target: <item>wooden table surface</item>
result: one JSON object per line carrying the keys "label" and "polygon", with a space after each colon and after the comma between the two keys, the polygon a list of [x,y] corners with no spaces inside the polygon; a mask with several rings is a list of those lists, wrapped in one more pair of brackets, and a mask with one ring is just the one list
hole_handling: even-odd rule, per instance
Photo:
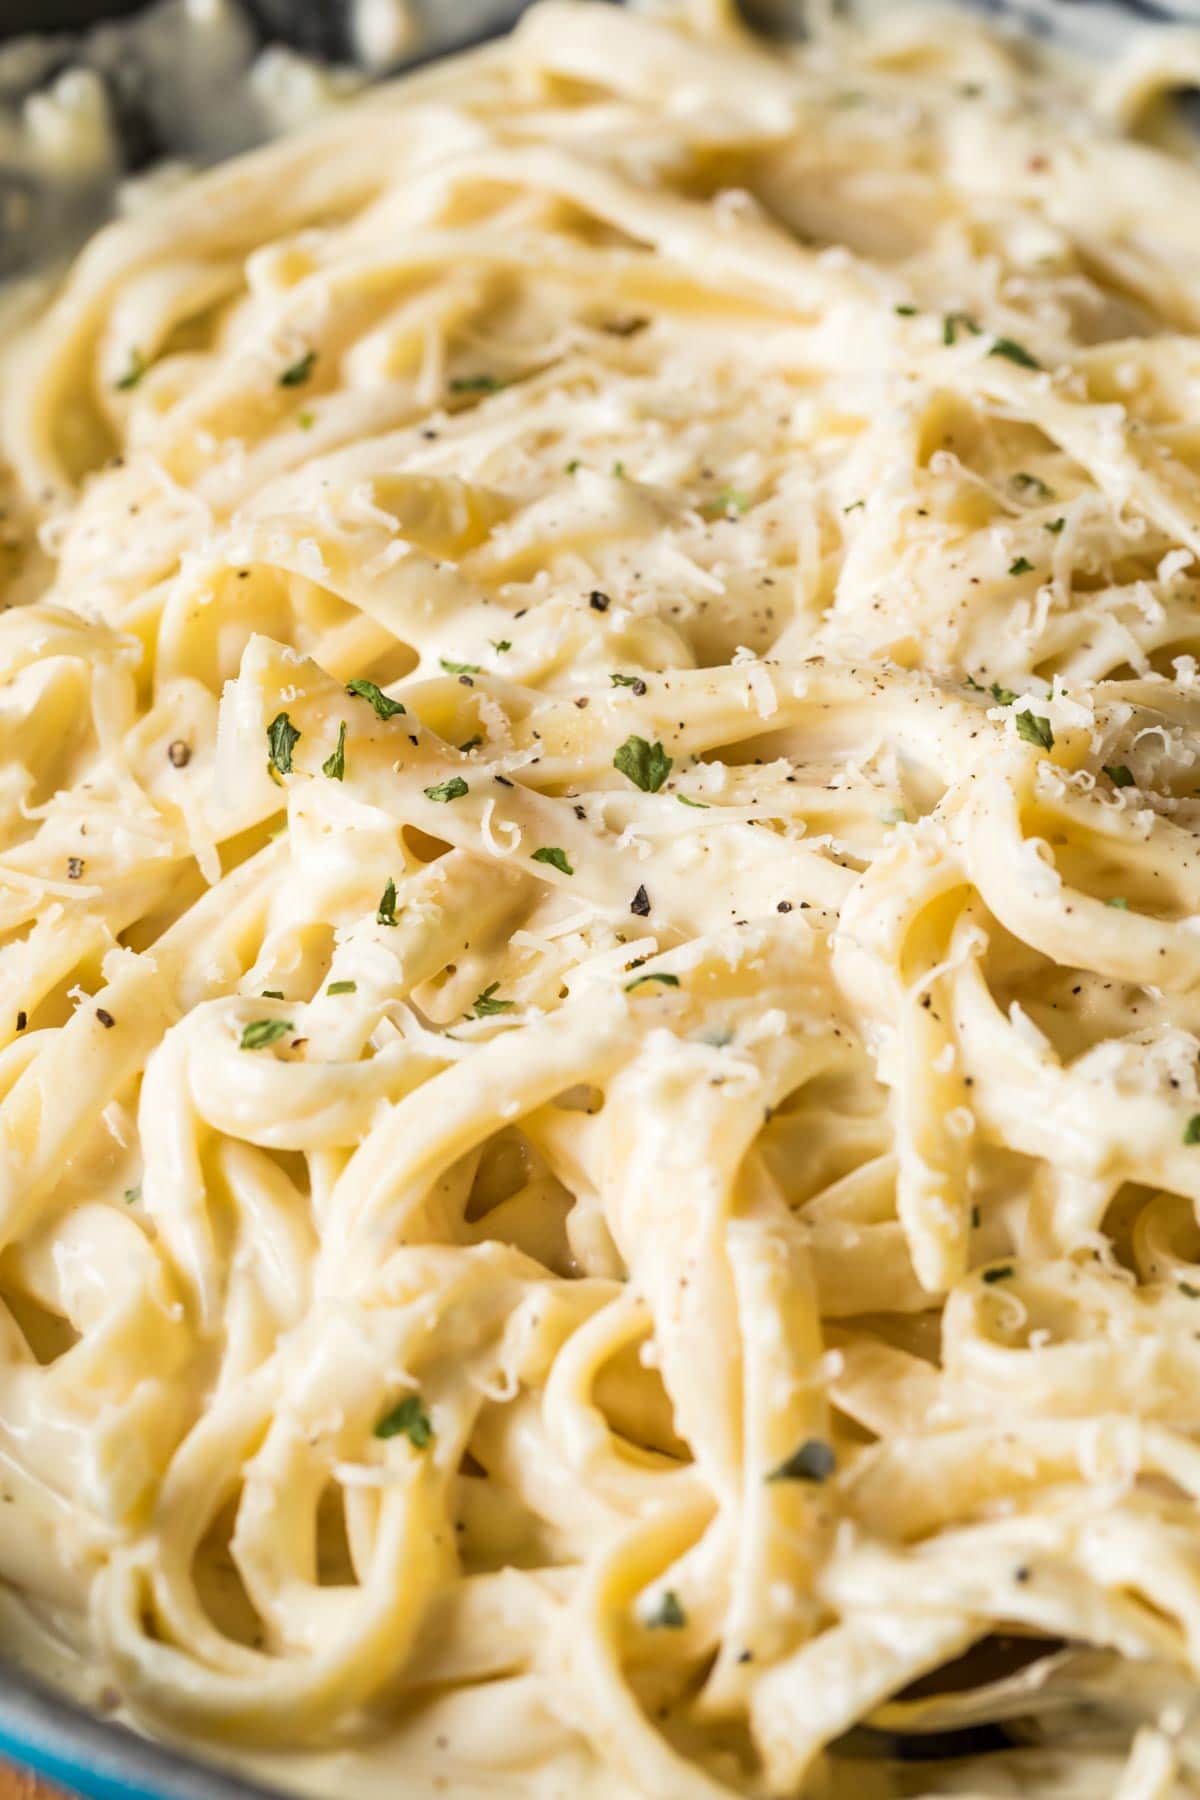
{"label": "wooden table surface", "polygon": [[0,1761],[0,1800],[70,1800],[61,1790],[53,1787],[26,1771]]}

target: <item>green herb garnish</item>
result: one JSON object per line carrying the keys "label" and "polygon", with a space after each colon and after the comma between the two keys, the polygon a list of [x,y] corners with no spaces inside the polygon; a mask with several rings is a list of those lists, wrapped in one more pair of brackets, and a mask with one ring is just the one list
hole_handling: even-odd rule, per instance
{"label": "green herb garnish", "polygon": [[432,1441],[434,1433],[431,1421],[424,1410],[420,1395],[414,1393],[406,1396],[394,1407],[380,1418],[374,1428],[374,1437],[385,1440],[402,1435],[407,1436],[415,1448],[423,1449]]}
{"label": "green herb garnish", "polygon": [[481,666],[469,663],[460,663],[443,658],[439,658],[440,667],[446,672],[457,675],[468,674],[477,674],[481,672]]}
{"label": "green herb garnish", "polygon": [[369,702],[380,720],[386,720],[395,716],[405,714],[406,709],[403,704],[386,696],[376,684],[366,680],[356,679],[348,683],[346,691],[352,696],[361,698]]}
{"label": "green herb garnish", "polygon": [[1045,523],[1044,529],[1053,535],[1057,535],[1061,533],[1065,527],[1066,523],[1066,518],[1061,516],[1056,519]]}
{"label": "green herb garnish", "polygon": [[554,867],[566,875],[572,876],[574,871],[562,849],[557,847],[542,847],[532,852],[532,860]]}
{"label": "green herb garnish", "polygon": [[1054,735],[1049,720],[1027,710],[1023,710],[1015,715],[1018,735],[1022,740],[1047,751],[1054,747]]}
{"label": "green herb garnish", "polygon": [[981,327],[970,315],[960,312],[945,315],[943,323],[943,341],[946,346],[952,346],[956,343],[959,329],[963,329],[973,336],[981,335]]}
{"label": "green herb garnish", "polygon": [[1128,765],[1103,765],[1103,771],[1109,778],[1116,788],[1125,788],[1135,785],[1135,778]]}
{"label": "green herb garnish", "polygon": [[335,749],[322,765],[322,773],[331,779],[343,781],[345,771],[345,752],[346,722],[341,720]]}
{"label": "green herb garnish", "polygon": [[447,803],[465,796],[470,791],[467,782],[460,777],[455,776],[440,784],[428,787],[423,790],[426,797],[434,802]]}
{"label": "green herb garnish", "polygon": [[310,348],[307,352],[282,371],[279,377],[279,386],[286,388],[293,388],[305,384],[310,378],[317,359],[317,351]]}
{"label": "green herb garnish", "polygon": [[292,1021],[275,1018],[252,1021],[243,1027],[239,1047],[243,1050],[252,1051],[271,1045],[294,1029]]}
{"label": "green herb garnish", "polygon": [[148,365],[139,349],[135,348],[130,351],[128,364],[125,371],[115,382],[115,388],[119,391],[130,391],[139,384],[147,370]]}
{"label": "green herb garnish", "polygon": [[290,774],[293,769],[293,751],[302,734],[299,730],[293,727],[285,710],[276,715],[267,728],[267,736],[269,751],[269,765],[280,774]]}
{"label": "green herb garnish", "polygon": [[1122,896],[1110,896],[1105,901],[1106,906],[1119,910],[1129,910],[1129,904],[1128,899]]}
{"label": "green herb garnish", "polygon": [[1018,697],[1016,692],[993,682],[989,690],[998,705],[1005,706],[1011,705]]}
{"label": "green herb garnish", "polygon": [[750,505],[750,498],[746,493],[726,486],[718,492],[715,498],[715,503],[722,513],[728,514],[732,512],[739,515],[745,511]]}
{"label": "green herb garnish", "polygon": [[451,393],[487,393],[499,391],[507,385],[502,379],[489,374],[478,374],[452,378],[448,384]]}
{"label": "green herb garnish", "polygon": [[643,1622],[647,1629],[680,1629],[686,1625],[686,1616],[676,1593],[670,1589],[662,1590],[657,1607],[652,1613],[645,1615]]}
{"label": "green herb garnish", "polygon": [[483,1018],[498,1015],[513,1009],[515,1005],[513,1001],[494,998],[499,988],[499,982],[493,982],[478,995],[472,1005],[472,1012],[475,1018]]}
{"label": "green herb garnish", "polygon": [[987,1284],[995,1284],[1011,1278],[1014,1274],[1014,1269],[1012,1265],[1001,1265],[983,1271],[981,1277],[982,1281]]}
{"label": "green herb garnish", "polygon": [[1001,336],[995,339],[987,353],[991,357],[1002,357],[1020,366],[1035,370],[1040,369],[1040,362],[1022,345],[1009,337]]}
{"label": "green herb garnish", "polygon": [[833,1474],[836,1467],[836,1457],[831,1445],[823,1440],[813,1438],[807,1440],[767,1476],[768,1481],[804,1481],[821,1484]]}
{"label": "green herb garnish", "polygon": [[1017,576],[1029,573],[1033,568],[1033,564],[1023,555],[1017,558],[1010,564],[1008,572],[1010,576]]}
{"label": "green herb garnish", "polygon": [[642,791],[657,792],[663,785],[673,766],[673,758],[667,754],[661,742],[650,743],[640,736],[632,735],[615,751],[612,765]]}
{"label": "green herb garnish", "polygon": [[379,903],[376,918],[377,924],[394,927],[398,923],[395,912],[396,902],[396,890],[394,880],[389,879]]}
{"label": "green herb garnish", "polygon": [[357,992],[357,983],[353,980],[340,980],[329,984],[326,991],[328,995],[333,996]]}
{"label": "green herb garnish", "polygon": [[1184,1130],[1182,1140],[1185,1145],[1194,1145],[1200,1142],[1200,1114],[1196,1114],[1189,1119]]}
{"label": "green herb garnish", "polygon": [[647,973],[636,977],[633,981],[626,984],[625,991],[631,992],[648,983],[658,983],[666,987],[679,989],[680,985],[679,978],[673,974],[665,973]]}

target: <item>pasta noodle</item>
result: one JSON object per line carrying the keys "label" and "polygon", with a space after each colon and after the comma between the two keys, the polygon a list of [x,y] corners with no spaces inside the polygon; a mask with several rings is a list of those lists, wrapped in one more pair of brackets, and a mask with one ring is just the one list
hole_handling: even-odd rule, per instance
{"label": "pasta noodle", "polygon": [[1144,49],[1098,88],[962,21],[901,11],[770,51],[717,5],[680,13],[542,0],[508,40],[365,96],[301,133],[202,176],[95,238],[4,361],[0,813],[0,1564],[9,1647],[132,1723],[311,1791],[841,1800],[938,1793],[1156,1800],[1200,1791],[1200,568],[1200,172],[1169,143],[1168,91],[1195,45]]}

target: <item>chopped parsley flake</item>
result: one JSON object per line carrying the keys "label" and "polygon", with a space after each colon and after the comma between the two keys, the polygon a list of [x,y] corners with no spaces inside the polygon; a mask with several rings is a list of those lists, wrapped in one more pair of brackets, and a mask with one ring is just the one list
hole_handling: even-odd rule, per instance
{"label": "chopped parsley flake", "polygon": [[1189,1298],[1194,1299],[1200,1298],[1200,1288],[1184,1280],[1180,1279],[1178,1282],[1178,1291]]}
{"label": "chopped parsley flake", "polygon": [[395,914],[396,900],[396,890],[394,880],[389,879],[379,903],[376,916],[377,923],[386,926],[396,926],[398,922]]}
{"label": "chopped parsley flake", "polygon": [[458,746],[460,753],[466,754],[479,746],[483,741],[481,736],[475,735]]}
{"label": "chopped parsley flake", "polygon": [[1127,765],[1121,764],[1119,765],[1103,765],[1103,771],[1109,778],[1115,787],[1123,788],[1135,785],[1135,777]]}
{"label": "chopped parsley flake", "polygon": [[1033,564],[1023,555],[1018,557],[1010,564],[1008,572],[1010,576],[1017,576],[1029,573],[1033,568]]}
{"label": "chopped parsley flake", "polygon": [[355,980],[340,980],[329,984],[326,993],[331,996],[355,993],[358,989]]}
{"label": "chopped parsley flake", "polygon": [[542,847],[532,852],[532,860],[551,866],[571,877],[574,871],[562,849],[557,847]]}
{"label": "chopped parsley flake", "polygon": [[943,323],[943,341],[946,346],[953,346],[957,341],[959,329],[964,330],[971,335],[977,336],[981,334],[981,327],[969,314],[957,312],[945,316]]}
{"label": "chopped parsley flake", "polygon": [[638,676],[615,672],[610,674],[610,682],[615,687],[626,687],[631,689],[636,696],[644,695],[647,690],[645,680]]}
{"label": "chopped parsley flake", "polygon": [[728,487],[720,489],[716,497],[716,503],[719,509],[726,514],[733,513],[739,515],[747,510],[750,504],[750,498],[745,492]]}
{"label": "chopped parsley flake", "polygon": [[460,777],[455,776],[442,783],[427,787],[423,791],[426,797],[434,802],[447,803],[462,798],[469,792],[468,783]]}
{"label": "chopped parsley flake", "polygon": [[281,372],[278,385],[285,388],[293,388],[305,384],[311,377],[317,358],[316,349],[310,349]]}
{"label": "chopped parsley flake", "polygon": [[374,1427],[374,1437],[385,1440],[402,1435],[407,1436],[415,1448],[423,1449],[432,1441],[434,1433],[431,1421],[424,1409],[420,1395],[415,1393],[406,1396],[394,1407],[383,1415]]}
{"label": "chopped parsley flake", "polygon": [[1022,740],[1047,751],[1054,747],[1054,735],[1050,722],[1043,716],[1023,710],[1015,715],[1018,735]]}
{"label": "chopped parsley flake", "polygon": [[1009,485],[1014,492],[1021,495],[1046,500],[1053,498],[1053,490],[1039,477],[1026,471],[1018,471],[1011,477]]}
{"label": "chopped parsley flake", "polygon": [[142,1188],[140,1183],[137,1185],[124,1190],[123,1198],[125,1205],[131,1205],[140,1201],[142,1194]]}
{"label": "chopped parsley flake", "polygon": [[1200,1143],[1200,1113],[1190,1117],[1182,1134],[1182,1140],[1185,1145],[1191,1146]]}
{"label": "chopped parsley flake", "polygon": [[1031,352],[1018,342],[1005,336],[998,336],[993,342],[987,353],[989,357],[1002,357],[1020,366],[1035,370],[1040,369],[1041,365]]}
{"label": "chopped parsley flake", "polygon": [[312,429],[316,421],[315,414],[309,410],[303,410],[297,416],[297,423],[300,428],[306,431]]}
{"label": "chopped parsley flake", "polygon": [[283,711],[276,715],[267,728],[267,736],[269,751],[269,766],[280,774],[291,774],[293,767],[293,751],[302,734],[299,730],[293,727],[287,712]]}
{"label": "chopped parsley flake", "polygon": [[625,991],[631,992],[648,983],[658,983],[665,987],[680,988],[680,982],[677,976],[667,973],[648,973],[637,976],[633,981],[626,984]]}
{"label": "chopped parsley flake", "polygon": [[449,390],[453,393],[488,393],[500,391],[507,385],[501,378],[484,373],[475,375],[455,377],[448,382]]}
{"label": "chopped parsley flake", "polygon": [[661,742],[650,743],[642,737],[632,735],[615,751],[612,765],[642,791],[656,792],[663,786],[673,766],[673,758],[667,754]]}
{"label": "chopped parsley flake", "polygon": [[511,640],[489,640],[493,649],[499,654],[507,653],[512,647]]}
{"label": "chopped parsley flake", "polygon": [[686,1616],[675,1590],[667,1589],[662,1591],[656,1609],[644,1616],[644,1624],[647,1629],[682,1629],[686,1623]]}
{"label": "chopped parsley flake", "polygon": [[611,472],[613,478],[618,479],[624,479],[626,472],[623,461],[617,460],[613,462]]}
{"label": "chopped parsley flake", "polygon": [[981,1276],[982,1281],[987,1284],[995,1284],[1011,1278],[1014,1274],[1014,1268],[1010,1263],[984,1270]]}
{"label": "chopped parsley flake", "polygon": [[345,752],[346,722],[341,720],[335,749],[322,765],[322,773],[330,779],[342,781],[345,773]]}
{"label": "chopped parsley flake", "polygon": [[908,304],[896,304],[893,309],[898,316],[905,317],[912,317],[916,316],[918,310],[915,306]]}
{"label": "chopped parsley flake", "polygon": [[675,797],[680,804],[699,810],[710,810],[709,804],[698,801],[678,792]]}
{"label": "chopped parsley flake", "polygon": [[1044,528],[1046,531],[1054,535],[1060,534],[1066,526],[1066,518],[1061,516],[1053,520],[1045,523]]}
{"label": "chopped parsley flake", "polygon": [[481,672],[480,665],[468,663],[460,663],[443,658],[439,658],[440,667],[446,672],[457,675],[468,674],[477,674]]}
{"label": "chopped parsley flake", "polygon": [[484,1018],[504,1013],[514,1008],[515,1001],[494,998],[498,991],[499,983],[495,981],[478,995],[472,1005],[472,1012],[475,1018]]}
{"label": "chopped parsley flake", "polygon": [[252,1051],[266,1047],[274,1043],[294,1029],[292,1021],[277,1018],[255,1020],[245,1025],[241,1034],[239,1047],[243,1050]]}
{"label": "chopped parsley flake", "polygon": [[1003,706],[1010,706],[1018,697],[1016,692],[993,682],[989,689],[997,704]]}
{"label": "chopped parsley flake", "polygon": [[386,720],[395,716],[405,714],[406,710],[403,704],[386,696],[376,684],[366,680],[356,679],[347,684],[347,693],[354,697],[361,698],[369,702],[380,720]]}
{"label": "chopped parsley flake", "polygon": [[115,388],[119,391],[130,391],[139,384],[147,370],[148,365],[139,349],[135,348],[130,351],[128,363],[125,372],[115,381]]}
{"label": "chopped parsley flake", "polygon": [[836,1457],[831,1445],[823,1440],[812,1438],[807,1440],[767,1476],[768,1481],[805,1481],[819,1484],[827,1480],[833,1473],[836,1467]]}
{"label": "chopped parsley flake", "polygon": [[1105,903],[1108,907],[1120,910],[1129,911],[1129,905],[1128,899],[1122,896],[1113,896],[1106,899]]}

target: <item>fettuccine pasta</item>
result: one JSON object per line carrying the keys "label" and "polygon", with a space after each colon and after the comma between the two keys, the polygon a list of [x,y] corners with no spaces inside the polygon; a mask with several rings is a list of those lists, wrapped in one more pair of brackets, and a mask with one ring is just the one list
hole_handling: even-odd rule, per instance
{"label": "fettuccine pasta", "polygon": [[892,10],[870,31],[828,24],[802,48],[768,50],[715,3],[680,14],[543,0],[507,41],[370,94],[308,130],[202,177],[97,237],[4,361],[0,658],[0,1557],[7,1648],[136,1724],[309,1791],[681,1800],[970,1794],[1154,1800],[1200,1792],[1200,256],[1200,174],[1168,140],[1168,89],[1200,66],[1192,40],[1160,39],[1096,88],[958,20]]}

